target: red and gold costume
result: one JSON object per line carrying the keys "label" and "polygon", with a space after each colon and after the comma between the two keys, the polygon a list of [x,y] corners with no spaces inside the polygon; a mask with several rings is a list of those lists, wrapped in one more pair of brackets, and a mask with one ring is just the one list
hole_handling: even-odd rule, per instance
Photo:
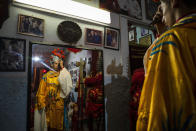
{"label": "red and gold costume", "polygon": [[102,99],[103,95],[103,87],[102,82],[103,76],[102,78],[102,73],[98,73],[93,77],[89,77],[85,78],[84,82],[86,86],[86,88],[90,88],[91,86],[91,89],[89,89],[86,104],[86,109],[85,113],[87,118],[88,118],[88,127],[90,131],[93,131],[94,129],[94,124],[92,123],[96,123],[97,129],[98,131],[99,129],[100,123],[101,123],[104,111],[103,108],[103,103]]}
{"label": "red and gold costume", "polygon": [[[67,129],[68,125],[63,124],[68,123],[66,106],[64,106],[64,99],[66,99],[69,94],[70,93],[73,86],[72,87],[72,82],[70,73],[68,72],[66,68],[62,67],[60,68],[62,69],[55,69],[58,71],[52,70],[54,71],[49,71],[45,74],[43,76],[40,82],[38,90],[36,96],[35,117],[35,121],[34,122],[36,126],[34,127],[35,131],[39,130],[50,131],[63,131],[66,126]],[[61,61],[64,57],[64,52],[58,48],[53,51],[52,50],[51,61],[50,59],[51,65],[56,61]]]}

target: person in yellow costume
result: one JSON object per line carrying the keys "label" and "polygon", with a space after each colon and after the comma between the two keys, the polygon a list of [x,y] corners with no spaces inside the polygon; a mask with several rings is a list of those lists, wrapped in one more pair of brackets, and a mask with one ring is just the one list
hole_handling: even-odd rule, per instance
{"label": "person in yellow costume", "polygon": [[147,51],[144,58],[145,74],[145,79],[142,90],[138,112],[137,131],[190,131],[196,131],[196,0],[160,0],[161,4],[160,5],[162,12],[162,21],[169,29],[160,35],[153,43]]}
{"label": "person in yellow costume", "polygon": [[49,71],[45,74],[44,75],[39,85],[38,91],[36,95],[37,102],[35,111],[36,109],[40,112],[44,113],[46,114],[40,118],[42,118],[41,122],[37,124],[36,121],[36,117],[35,120],[35,131],[63,131],[65,127],[64,126],[64,105],[64,100],[69,94],[72,88],[72,82],[70,73],[67,70],[63,65],[63,61],[62,58],[64,58],[62,51],[60,53],[59,49],[55,49],[52,53],[50,61],[51,65],[51,66],[54,70]]}

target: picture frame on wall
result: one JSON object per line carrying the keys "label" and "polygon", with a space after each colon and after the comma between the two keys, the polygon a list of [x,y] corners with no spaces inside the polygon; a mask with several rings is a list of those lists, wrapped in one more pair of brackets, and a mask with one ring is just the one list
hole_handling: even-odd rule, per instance
{"label": "picture frame on wall", "polygon": [[105,27],[105,32],[104,30],[105,34],[105,40],[104,47],[107,48],[117,50],[119,50],[120,42],[120,30],[115,28],[107,27]]}
{"label": "picture frame on wall", "polygon": [[105,10],[109,10],[107,11],[114,12],[120,14],[122,14],[133,18],[140,19],[141,21],[142,17],[142,1],[140,0],[100,0],[100,8],[104,9]]}
{"label": "picture frame on wall", "polygon": [[103,32],[99,30],[87,28],[85,30],[85,44],[87,45],[102,46],[103,46]]}
{"label": "picture frame on wall", "polygon": [[44,19],[39,18],[25,15],[21,14],[19,14],[18,17],[18,24],[17,33],[25,35],[35,36],[38,37],[42,37],[43,39],[44,35]]}
{"label": "picture frame on wall", "polygon": [[137,42],[137,38],[136,27],[132,27],[134,28],[130,28],[128,33],[129,43],[130,44],[135,44]]}
{"label": "picture frame on wall", "polygon": [[25,58],[26,44],[26,40],[22,39],[9,38],[5,37],[0,37],[0,72],[24,72],[25,70]]}
{"label": "picture frame on wall", "polygon": [[149,30],[144,28],[141,28],[141,36],[145,36],[145,35],[149,34]]}
{"label": "picture frame on wall", "polygon": [[144,45],[148,45],[149,47],[152,43],[152,36],[153,35],[149,34],[147,35],[146,35],[142,37],[139,38],[139,44]]}

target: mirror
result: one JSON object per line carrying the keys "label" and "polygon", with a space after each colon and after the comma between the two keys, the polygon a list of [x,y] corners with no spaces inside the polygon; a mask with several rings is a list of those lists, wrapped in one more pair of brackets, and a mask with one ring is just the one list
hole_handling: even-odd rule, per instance
{"label": "mirror", "polygon": [[28,106],[29,110],[28,115],[28,130],[33,131],[37,131],[41,130],[46,131],[101,131],[105,130],[104,102],[103,69],[103,53],[101,50],[97,50],[77,48],[69,46],[57,45],[49,45],[37,43],[30,43],[29,58],[30,58],[29,77],[29,97]]}

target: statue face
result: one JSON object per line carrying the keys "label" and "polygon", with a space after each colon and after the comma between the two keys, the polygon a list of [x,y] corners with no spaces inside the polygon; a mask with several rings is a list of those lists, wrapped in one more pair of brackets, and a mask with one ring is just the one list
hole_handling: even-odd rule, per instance
{"label": "statue face", "polygon": [[9,16],[9,0],[0,0],[0,30],[4,22]]}
{"label": "statue face", "polygon": [[59,61],[54,61],[54,62],[52,66],[54,70],[58,71],[59,69]]}

